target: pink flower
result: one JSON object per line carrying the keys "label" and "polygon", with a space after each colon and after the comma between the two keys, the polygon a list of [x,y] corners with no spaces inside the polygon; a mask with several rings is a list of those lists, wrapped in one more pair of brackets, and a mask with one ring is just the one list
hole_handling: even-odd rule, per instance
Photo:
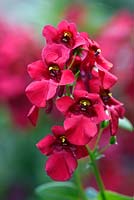
{"label": "pink flower", "polygon": [[123,118],[124,116],[125,110],[123,106],[123,103],[122,103],[111,96],[111,92],[110,94],[108,90],[107,92],[106,89],[102,96],[102,98],[107,110],[108,110],[110,117],[110,127],[111,135],[115,135],[117,133],[118,127],[118,122],[119,118]]}
{"label": "pink flower", "polygon": [[53,136],[49,134],[40,141],[37,144],[37,146],[42,153],[47,156],[48,156],[48,159],[46,163],[45,169],[49,177],[50,176],[53,180],[60,181],[65,181],[71,178],[71,177],[73,173],[77,167],[77,159],[79,159],[88,155],[86,148],[84,146],[80,146],[74,145],[69,142],[66,137],[66,132],[62,126],[53,126],[52,129]]}
{"label": "pink flower", "polygon": [[29,74],[35,81],[30,84],[26,89],[26,94],[29,99],[32,103],[33,104],[38,107],[45,107],[46,105],[46,101],[47,101],[55,96],[58,86],[62,86],[68,84],[70,84],[74,82],[74,76],[71,70],[65,69],[64,70],[64,66],[69,57],[69,51],[67,48],[60,44],[54,44],[52,45],[47,47],[43,49],[42,55],[43,55],[44,62],[40,60],[28,65],[28,70]]}
{"label": "pink flower", "polygon": [[65,130],[69,133],[67,137],[70,142],[74,144],[83,145],[87,144],[90,140],[93,136],[94,137],[97,131],[97,127],[96,124],[97,124],[104,120],[108,119],[108,117],[105,112],[103,104],[98,94],[88,93],[87,91],[83,90],[75,90],[73,95],[74,99],[70,98],[72,97],[65,96],[58,99],[57,98],[56,104],[57,108],[66,116],[64,123]]}
{"label": "pink flower", "polygon": [[67,47],[73,49],[86,43],[83,37],[77,32],[76,25],[74,23],[70,23],[65,20],[63,20],[58,24],[57,28],[54,27],[50,25],[45,26],[43,30],[43,35],[46,39],[46,42],[49,44],[56,43],[63,44]]}
{"label": "pink flower", "polygon": [[85,39],[85,40],[89,50],[88,53],[87,58],[86,56],[85,64],[89,65],[88,66],[90,65],[92,67],[97,64],[100,65],[102,65],[100,66],[107,70],[111,69],[113,66],[113,64],[104,58],[101,52],[101,50],[99,44],[93,40],[90,39],[87,33],[83,32],[79,34]]}

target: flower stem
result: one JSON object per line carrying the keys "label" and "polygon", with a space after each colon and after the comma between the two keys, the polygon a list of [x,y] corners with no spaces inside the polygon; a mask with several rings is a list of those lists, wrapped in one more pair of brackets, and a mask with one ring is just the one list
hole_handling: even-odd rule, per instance
{"label": "flower stem", "polygon": [[72,60],[68,68],[68,69],[72,69],[71,68],[75,60],[77,53],[76,51],[73,56]]}
{"label": "flower stem", "polygon": [[99,153],[101,154],[105,152],[111,145],[112,144],[108,144],[105,146],[101,149],[100,149]]}
{"label": "flower stem", "polygon": [[70,86],[68,85],[66,85],[66,96],[70,96]]}
{"label": "flower stem", "polygon": [[78,190],[80,199],[83,200],[89,200],[89,198],[87,197],[81,182],[80,177],[78,170],[77,169],[74,175],[75,175],[75,180]]}
{"label": "flower stem", "polygon": [[100,128],[97,139],[96,140],[95,146],[94,147],[94,151],[96,149],[99,143],[103,130],[103,128]]}
{"label": "flower stem", "polygon": [[94,173],[98,186],[100,190],[100,193],[102,200],[106,200],[105,191],[104,185],[102,181],[102,179],[100,173],[96,164],[96,162],[94,158],[94,156],[92,152],[89,147],[90,146],[87,146],[87,150],[91,161],[92,162],[92,166]]}

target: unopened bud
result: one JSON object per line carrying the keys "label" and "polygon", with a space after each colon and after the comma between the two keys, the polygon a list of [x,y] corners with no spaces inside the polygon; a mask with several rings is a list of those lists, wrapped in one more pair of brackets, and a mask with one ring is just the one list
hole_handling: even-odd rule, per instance
{"label": "unopened bud", "polygon": [[101,124],[101,128],[105,128],[109,125],[109,121],[107,120],[103,121]]}
{"label": "unopened bud", "polygon": [[117,144],[117,140],[116,136],[111,136],[110,140],[110,144]]}

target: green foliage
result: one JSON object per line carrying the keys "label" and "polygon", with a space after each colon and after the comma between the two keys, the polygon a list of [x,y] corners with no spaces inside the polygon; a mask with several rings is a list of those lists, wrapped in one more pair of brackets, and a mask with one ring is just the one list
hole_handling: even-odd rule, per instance
{"label": "green foliage", "polygon": [[[78,194],[79,194],[78,188],[76,188],[74,184],[71,182],[50,182],[46,184],[44,184],[42,185],[37,187],[35,191],[37,196],[38,199],[39,197],[39,200],[43,200],[47,199],[52,200],[78,200],[79,198]],[[128,196],[123,195],[110,191],[105,191],[106,200],[133,200],[133,198]],[[90,200],[102,200],[102,198],[100,192],[97,192],[94,188],[90,187],[88,188],[87,188],[85,192],[86,192],[87,198]]]}
{"label": "green foliage", "polygon": [[134,131],[134,128],[132,124],[128,119],[124,117],[123,119],[119,119],[119,127],[126,130],[131,132]]}
{"label": "green foliage", "polygon": [[78,200],[79,196],[78,198],[78,193],[77,189],[73,183],[71,182],[49,182],[49,183],[41,185],[42,186],[37,187],[35,193],[36,191],[36,193],[41,199],[41,200],[45,199],[54,200]]}
{"label": "green foliage", "polygon": [[[106,199],[107,200],[131,200],[134,198],[130,197],[123,195],[110,191],[105,191]],[[100,193],[98,195],[98,199],[96,200],[102,200]]]}

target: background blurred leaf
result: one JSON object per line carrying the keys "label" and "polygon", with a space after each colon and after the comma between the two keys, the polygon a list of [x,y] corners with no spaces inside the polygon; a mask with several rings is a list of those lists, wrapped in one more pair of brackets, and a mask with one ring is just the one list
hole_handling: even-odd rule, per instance
{"label": "background blurred leaf", "polygon": [[[120,194],[109,191],[105,191],[106,197],[107,200],[132,200],[132,197],[125,196]],[[98,196],[98,200],[102,200],[100,193]]]}
{"label": "background blurred leaf", "polygon": [[78,200],[78,192],[74,184],[70,182],[49,182],[51,183],[44,184],[38,187],[37,186],[36,193],[37,195],[41,197],[41,199],[58,200]]}
{"label": "background blurred leaf", "polygon": [[128,119],[124,117],[123,119],[119,119],[119,127],[121,128],[132,132],[134,129],[133,125],[131,123]]}

